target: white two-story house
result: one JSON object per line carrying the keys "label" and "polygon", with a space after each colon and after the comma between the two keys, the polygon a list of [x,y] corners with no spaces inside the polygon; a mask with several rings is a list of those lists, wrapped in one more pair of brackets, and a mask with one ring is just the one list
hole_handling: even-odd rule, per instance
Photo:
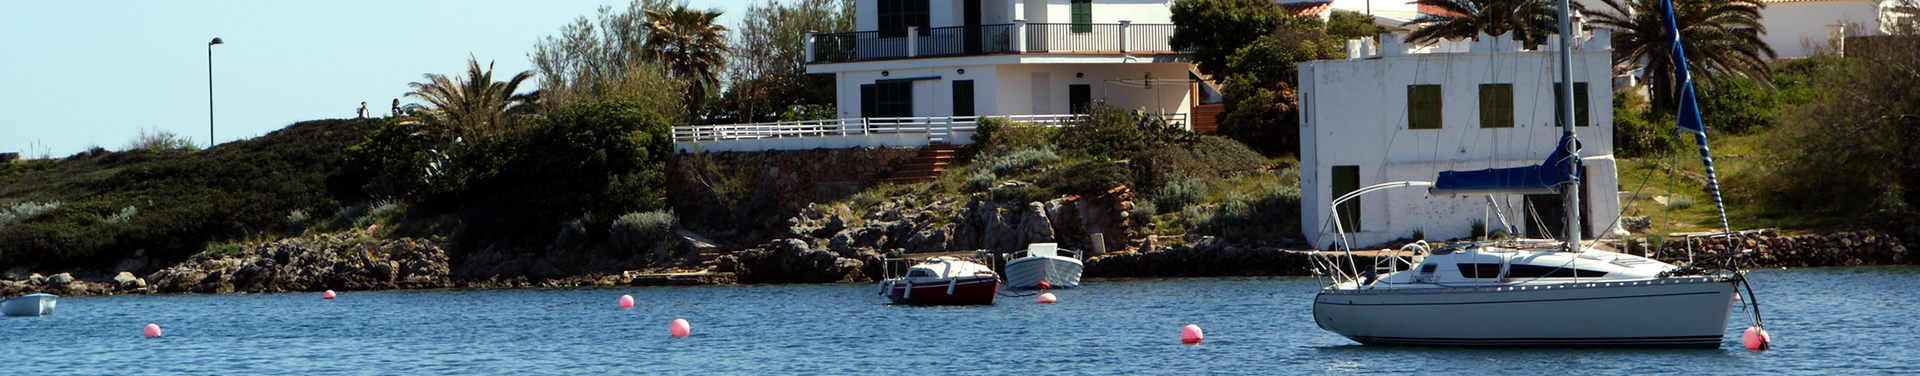
{"label": "white two-story house", "polygon": [[[966,143],[978,116],[999,116],[1021,121],[1058,123],[1095,102],[1167,115],[1171,121],[1184,123],[1195,97],[1189,74],[1189,56],[1172,50],[1167,43],[1173,32],[1167,0],[856,0],[855,32],[808,34],[808,74],[835,74],[838,97],[836,121],[774,127],[780,141],[743,141],[744,146],[709,141],[700,146],[706,150],[753,150],[891,145],[910,146],[931,143]],[[676,140],[734,140],[733,134],[768,134],[766,128],[713,126],[676,133]]]}
{"label": "white two-story house", "polygon": [[[1379,44],[1380,55],[1350,54],[1351,59],[1300,63],[1302,231],[1313,246],[1323,248],[1334,242],[1332,199],[1374,184],[1401,181],[1434,181],[1439,171],[1516,167],[1541,164],[1553,150],[1563,130],[1556,119],[1557,50],[1548,45],[1539,51],[1522,50],[1521,44],[1506,37],[1483,36],[1460,52],[1424,52],[1390,37]],[[1357,247],[1410,237],[1417,231],[1434,240],[1468,237],[1474,221],[1483,222],[1487,229],[1547,238],[1565,235],[1560,195],[1459,196],[1431,195],[1423,188],[1404,188],[1367,194],[1340,207],[1340,225]],[[1582,221],[1588,239],[1604,233],[1620,213],[1612,145],[1609,37],[1603,29],[1577,38],[1573,61],[1576,132],[1583,146]]]}

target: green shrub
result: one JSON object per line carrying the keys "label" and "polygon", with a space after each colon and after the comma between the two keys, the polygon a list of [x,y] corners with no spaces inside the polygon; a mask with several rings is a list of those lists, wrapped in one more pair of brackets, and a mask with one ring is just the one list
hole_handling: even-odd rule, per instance
{"label": "green shrub", "polygon": [[1202,201],[1206,194],[1206,186],[1203,180],[1179,174],[1175,174],[1167,179],[1165,184],[1153,195],[1153,203],[1160,208],[1184,208]]}
{"label": "green shrub", "polygon": [[1680,194],[1674,194],[1669,197],[1667,205],[1668,208],[1676,210],[1685,210],[1691,208],[1696,204],[1694,198],[1688,195]]}
{"label": "green shrub", "polygon": [[1038,185],[1049,188],[1056,195],[1093,194],[1103,192],[1118,186],[1130,185],[1131,181],[1125,171],[1114,163],[1103,159],[1095,159],[1048,171],[1035,181]]}
{"label": "green shrub", "polygon": [[1234,140],[1216,136],[1201,136],[1189,142],[1170,145],[1134,154],[1130,162],[1134,182],[1141,187],[1146,194],[1153,194],[1168,181],[1169,176],[1176,174],[1202,178],[1229,178],[1260,170],[1267,161],[1257,152]]}
{"label": "green shrub", "polygon": [[1029,149],[1020,150],[1004,157],[996,159],[992,166],[992,172],[999,175],[1012,175],[1027,171],[1032,168],[1057,162],[1062,159],[1049,148]]}
{"label": "green shrub", "polygon": [[998,187],[988,190],[996,203],[1005,204],[1023,204],[1033,202],[1046,202],[1058,197],[1051,190],[1030,184],[1024,184],[1008,187]]}
{"label": "green shrub", "polygon": [[1192,137],[1192,133],[1168,123],[1164,118],[1139,111],[1129,110],[1100,103],[1089,106],[1087,115],[1071,121],[1068,127],[1052,134],[1053,143],[1069,154],[1112,159],[1122,159],[1144,150],[1155,148],[1170,142]]}
{"label": "green shrub", "polygon": [[25,221],[41,214],[46,213],[65,205],[62,201],[57,201],[38,202],[28,201],[18,202],[6,210],[0,210],[0,225],[10,224]]}
{"label": "green shrub", "polygon": [[289,213],[285,219],[285,225],[289,231],[296,231],[304,228],[311,222],[311,218],[306,210],[294,210]]}
{"label": "green shrub", "polygon": [[999,178],[992,171],[984,170],[980,170],[969,177],[965,182],[964,191],[968,193],[979,192],[983,192],[999,183]]}
{"label": "green shrub", "polygon": [[1140,229],[1153,229],[1154,218],[1158,213],[1157,205],[1150,201],[1135,201],[1135,205],[1132,212],[1129,215],[1130,220],[1135,228]]}
{"label": "green shrub", "polygon": [[1050,136],[1054,131],[1048,127],[1022,122],[1010,122],[1004,118],[994,117],[980,117],[976,124],[975,134],[971,136],[972,143],[964,150],[968,156],[990,156],[999,155],[1018,150],[1040,149],[1048,147]]}
{"label": "green shrub", "polygon": [[668,124],[660,116],[635,103],[623,100],[609,100],[567,106],[544,116],[531,125],[497,135],[476,138],[455,155],[462,161],[452,175],[447,194],[433,196],[434,208],[460,210],[472,234],[491,240],[513,240],[528,245],[553,239],[554,224],[587,213],[609,218],[633,211],[657,210],[664,207],[665,161],[673,153]]}
{"label": "green shrub", "polygon": [[558,235],[553,244],[556,249],[567,250],[577,250],[585,247],[593,239],[587,227],[592,223],[592,215],[589,213],[577,218],[570,219],[561,223]]}
{"label": "green shrub", "polygon": [[351,226],[357,225],[358,220],[366,216],[371,207],[369,203],[364,201],[341,207],[336,213],[333,220],[329,224],[329,228],[342,229]]}
{"label": "green shrub", "polygon": [[1698,97],[1699,111],[1703,114],[1711,114],[1702,119],[1711,132],[1723,132],[1733,134],[1745,134],[1770,128],[1775,118],[1779,115],[1780,105],[1774,95],[1751,79],[1740,76],[1730,76],[1718,80],[1714,80],[1711,85],[1704,85]]}
{"label": "green shrub", "polygon": [[614,250],[622,254],[636,254],[652,248],[655,244],[668,239],[674,228],[678,226],[678,220],[670,209],[624,214],[610,226],[609,240]]}
{"label": "green shrub", "polygon": [[406,211],[403,204],[396,201],[382,201],[372,205],[366,209],[365,214],[357,218],[353,222],[356,228],[365,228],[374,224],[390,224],[398,222],[405,217]]}
{"label": "green shrub", "polygon": [[108,217],[103,220],[103,223],[109,225],[116,226],[124,224],[133,218],[139,212],[135,206],[127,206],[116,214]]}

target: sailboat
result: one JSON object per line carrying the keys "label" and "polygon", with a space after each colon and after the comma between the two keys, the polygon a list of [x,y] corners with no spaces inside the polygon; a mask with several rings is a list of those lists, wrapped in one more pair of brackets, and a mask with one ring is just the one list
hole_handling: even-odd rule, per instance
{"label": "sailboat", "polygon": [[[1497,195],[1555,193],[1564,195],[1564,240],[1480,240],[1438,244],[1416,243],[1382,254],[1385,265],[1358,266],[1349,243],[1344,258],[1316,252],[1316,268],[1334,278],[1313,299],[1313,316],[1319,327],[1363,344],[1492,347],[1655,347],[1718,348],[1722,342],[1736,297],[1744,287],[1750,303],[1754,301],[1739,262],[1748,252],[1696,256],[1690,263],[1675,265],[1640,256],[1598,249],[1581,239],[1579,200],[1579,143],[1574,130],[1574,111],[1560,111],[1563,131],[1552,154],[1540,165],[1468,171],[1444,171],[1433,182],[1407,181],[1384,183],[1361,188],[1331,201],[1333,207],[1366,193],[1395,188],[1426,187],[1432,195]],[[1722,204],[1696,107],[1669,1],[1666,15],[1674,40],[1673,54],[1684,85],[1679,128],[1697,134],[1707,166],[1716,205]],[[1559,82],[1562,91],[1572,93],[1570,32],[1560,35]],[[1567,0],[1559,1],[1560,30],[1569,31]],[[1758,307],[1753,305],[1750,333],[1759,329]],[[1560,108],[1573,108],[1573,96],[1561,96]],[[1340,233],[1339,209],[1329,223]],[[1722,209],[1722,230],[1729,232]]]}

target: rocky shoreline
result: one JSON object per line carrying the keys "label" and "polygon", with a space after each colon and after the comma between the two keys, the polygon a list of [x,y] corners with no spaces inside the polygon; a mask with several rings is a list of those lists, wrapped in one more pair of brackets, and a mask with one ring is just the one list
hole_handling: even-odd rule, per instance
{"label": "rocky shoreline", "polygon": [[[257,293],[410,289],[700,285],[744,283],[859,283],[879,279],[885,259],[939,253],[957,247],[984,249],[996,254],[1017,250],[1027,242],[1063,241],[1081,235],[1062,223],[1098,228],[1114,223],[1083,218],[1126,218],[1113,203],[1126,196],[1123,189],[1096,196],[1003,206],[980,200],[937,200],[922,206],[905,197],[876,206],[856,218],[849,208],[809,206],[791,220],[789,234],[759,246],[727,253],[705,262],[687,260],[672,266],[649,266],[641,255],[626,261],[561,252],[512,258],[492,249],[468,256],[467,265],[451,266],[445,244],[423,239],[377,239],[364,232],[311,235],[257,244],[223,257],[202,256],[140,276],[127,271],[81,279],[68,272],[45,276],[15,267],[0,280],[0,297],[42,292],[68,296],[173,293]],[[1315,273],[1310,250],[1226,243],[1202,237],[1192,246],[1123,248],[1087,258],[1086,278],[1276,276],[1306,276]],[[1742,232],[1738,240],[1753,251],[1749,268],[1920,264],[1920,253],[1892,235],[1871,231],[1792,235],[1769,229]],[[1610,240],[1608,246],[1669,261],[1684,260],[1689,246],[1697,255],[1726,252],[1726,238],[1675,236],[1661,250],[1650,251],[1642,238]],[[1371,266],[1381,256],[1361,251],[1352,263]],[[121,261],[121,266],[138,269],[152,262],[139,258]]]}

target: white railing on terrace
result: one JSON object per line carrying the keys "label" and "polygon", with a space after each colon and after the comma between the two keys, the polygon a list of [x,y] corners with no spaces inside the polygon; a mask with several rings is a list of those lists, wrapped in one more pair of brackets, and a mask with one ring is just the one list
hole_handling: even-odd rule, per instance
{"label": "white railing on terrace", "polygon": [[[685,152],[706,151],[798,150],[805,149],[886,146],[919,146],[936,143],[955,144],[969,144],[979,119],[990,117],[1009,121],[1056,127],[1064,126],[1085,115],[1053,114],[1049,115],[1016,115],[865,118],[742,124],[675,126],[672,130],[672,136],[678,150]],[[1186,113],[1162,114],[1167,123],[1186,127]]]}

